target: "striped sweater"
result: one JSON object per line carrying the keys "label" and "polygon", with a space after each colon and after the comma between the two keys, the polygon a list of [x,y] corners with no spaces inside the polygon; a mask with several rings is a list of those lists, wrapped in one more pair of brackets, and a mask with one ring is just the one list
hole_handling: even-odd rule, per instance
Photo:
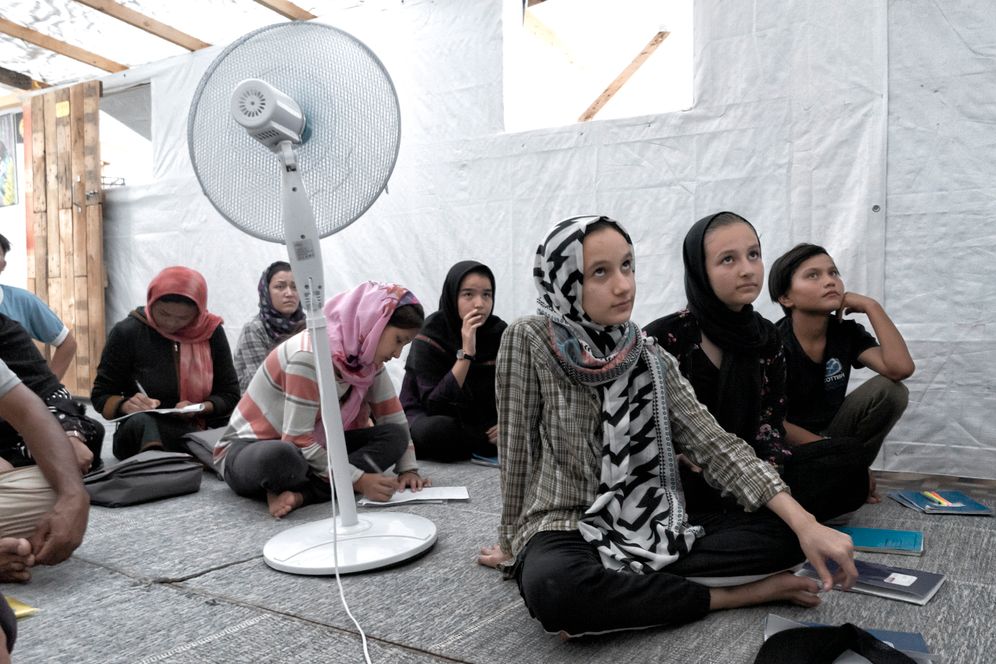
{"label": "striped sweater", "polygon": [[[325,448],[315,440],[314,431],[320,420],[320,402],[315,360],[309,332],[305,331],[292,337],[272,350],[255,374],[233,413],[226,430],[214,448],[214,463],[224,475],[224,462],[229,444],[234,441],[284,440],[297,446],[317,476],[328,480]],[[372,420],[378,424],[398,424],[407,427],[407,420],[390,378],[382,368],[367,392],[360,413],[347,429],[369,426]],[[398,473],[418,469],[413,446],[410,442],[408,448],[394,466]],[[351,386],[347,383],[336,381],[338,397],[341,403]],[[365,471],[350,465],[351,481],[356,482]]]}

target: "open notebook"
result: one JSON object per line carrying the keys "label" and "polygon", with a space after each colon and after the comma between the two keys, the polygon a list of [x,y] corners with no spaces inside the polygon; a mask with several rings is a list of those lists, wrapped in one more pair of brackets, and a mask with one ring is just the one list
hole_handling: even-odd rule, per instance
{"label": "open notebook", "polygon": [[408,503],[440,503],[455,500],[469,500],[469,495],[466,487],[461,486],[457,487],[426,487],[416,493],[408,489],[395,493],[390,500],[385,502],[369,500],[365,496],[356,501],[358,506],[387,506]]}

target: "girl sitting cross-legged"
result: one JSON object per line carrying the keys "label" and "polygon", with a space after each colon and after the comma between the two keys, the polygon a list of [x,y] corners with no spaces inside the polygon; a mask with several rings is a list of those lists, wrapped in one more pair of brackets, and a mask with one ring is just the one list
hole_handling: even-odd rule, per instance
{"label": "girl sitting cross-legged", "polygon": [[400,398],[405,408],[418,457],[443,461],[456,461],[472,458],[492,458],[496,456],[497,422],[494,386],[495,360],[506,323],[493,313],[495,285],[492,270],[477,261],[461,261],[450,268],[444,283],[437,312],[429,316],[413,342],[407,358],[406,371]]}
{"label": "girl sitting cross-legged", "polygon": [[[498,357],[497,380],[500,473],[503,502],[498,545],[481,550],[480,563],[500,567],[517,581],[526,606],[548,631],[575,635],[690,622],[713,610],[784,600],[807,606],[819,604],[818,589],[833,586],[826,559],[837,562],[839,582],[850,588],[856,577],[850,538],[820,524],[790,496],[774,468],[760,459],[744,441],[720,428],[700,403],[672,357],[659,349],[630,318],[636,294],[634,247],[620,223],[604,217],[578,217],[556,224],[538,249],[534,271],[539,298],[539,315],[518,320],[506,330]],[[707,481],[732,493],[747,511],[696,512],[685,507],[675,448],[703,469]],[[688,577],[729,577],[767,574],[762,580],[726,587],[707,587]],[[780,572],[808,558],[819,572],[821,582]]]}
{"label": "girl sitting cross-legged", "polygon": [[[327,300],[324,309],[353,489],[371,499],[385,501],[399,489],[419,490],[430,482],[420,476],[404,413],[383,364],[399,356],[423,323],[423,309],[411,292],[399,285],[368,282]],[[278,518],[303,505],[330,499],[331,493],[315,357],[308,329],[277,346],[267,357],[250,382],[214,452],[215,465],[230,487],[239,495],[267,501],[270,513]],[[397,476],[382,473],[393,465]]]}

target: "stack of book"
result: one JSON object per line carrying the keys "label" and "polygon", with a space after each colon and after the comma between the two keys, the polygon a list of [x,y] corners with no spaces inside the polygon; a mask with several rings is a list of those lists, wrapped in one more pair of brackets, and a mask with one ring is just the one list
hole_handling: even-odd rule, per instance
{"label": "stack of book", "polygon": [[926,490],[922,491],[904,491],[888,493],[888,496],[902,505],[929,514],[949,514],[994,516],[992,508],[976,501],[961,491],[949,490],[940,491],[934,490]]}

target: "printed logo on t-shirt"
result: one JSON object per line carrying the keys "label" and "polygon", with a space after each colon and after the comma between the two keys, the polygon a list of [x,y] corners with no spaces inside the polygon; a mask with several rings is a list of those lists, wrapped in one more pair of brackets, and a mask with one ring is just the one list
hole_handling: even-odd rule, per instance
{"label": "printed logo on t-shirt", "polygon": [[825,365],[825,373],[824,384],[826,389],[831,390],[837,387],[846,378],[844,373],[842,364],[838,358],[830,358]]}

